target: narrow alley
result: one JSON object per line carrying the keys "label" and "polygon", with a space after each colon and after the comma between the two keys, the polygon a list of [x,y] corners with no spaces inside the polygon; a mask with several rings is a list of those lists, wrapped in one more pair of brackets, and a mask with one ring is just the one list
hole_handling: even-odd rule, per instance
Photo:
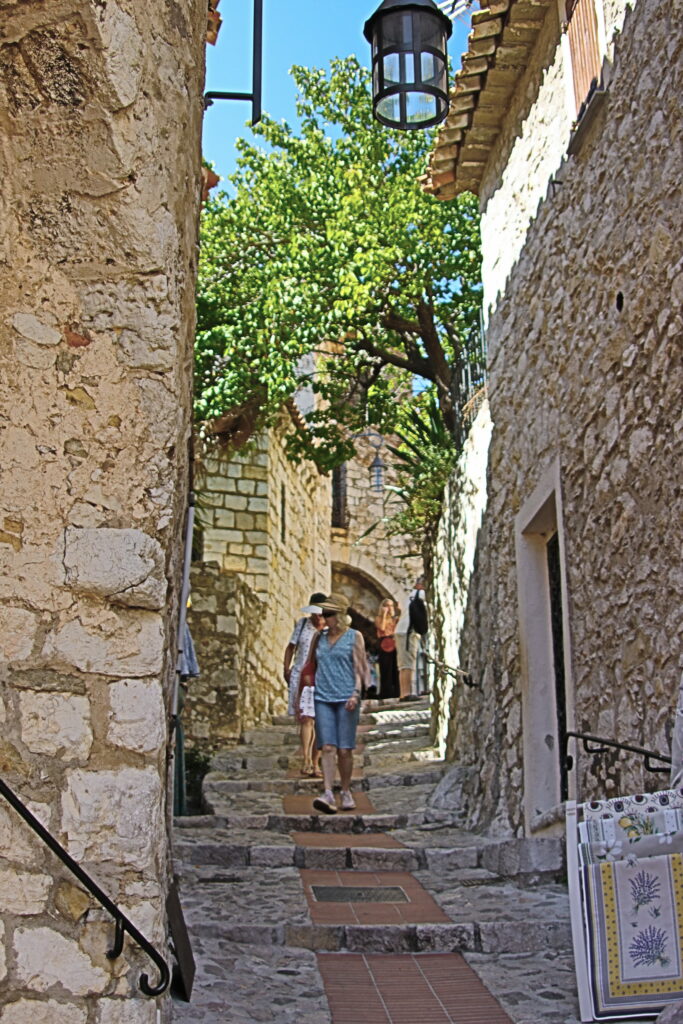
{"label": "narrow alley", "polygon": [[291,718],[276,717],[272,725],[249,732],[243,744],[215,757],[203,794],[212,814],[177,820],[175,850],[181,897],[198,966],[192,1002],[174,1004],[174,1020],[186,1024],[243,1024],[264,1021],[330,1024],[419,1021],[423,1024],[571,1024],[577,1015],[567,895],[561,879],[563,858],[560,839],[487,839],[450,827],[436,788],[447,769],[429,743],[429,708],[426,699],[411,705],[367,705],[361,721],[354,779],[356,811],[321,817],[311,807],[320,783],[299,776],[298,738]]}

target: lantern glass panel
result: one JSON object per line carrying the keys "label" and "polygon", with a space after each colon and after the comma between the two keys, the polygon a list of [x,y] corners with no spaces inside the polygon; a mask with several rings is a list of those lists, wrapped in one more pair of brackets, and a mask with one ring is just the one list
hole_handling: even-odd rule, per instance
{"label": "lantern glass panel", "polygon": [[381,29],[382,40],[381,45],[384,50],[397,47],[402,49],[412,47],[413,39],[413,31],[412,14],[394,13],[384,17]]}
{"label": "lantern glass panel", "polygon": [[390,53],[384,57],[383,66],[384,81],[385,87],[389,85],[400,83],[401,79],[400,70],[400,55],[397,53]]}
{"label": "lantern glass panel", "polygon": [[421,55],[421,81],[445,92],[447,89],[446,66],[444,61],[432,54],[423,52]]}
{"label": "lantern glass panel", "polygon": [[416,36],[419,41],[420,47],[432,48],[441,52],[446,52],[447,42],[443,28],[437,20],[433,16],[415,13],[416,25]]}
{"label": "lantern glass panel", "polygon": [[437,97],[427,93],[413,92],[406,93],[406,118],[409,123],[421,123],[436,117],[439,111],[439,103]]}
{"label": "lantern glass panel", "polygon": [[383,98],[377,103],[377,111],[378,115],[391,124],[398,124],[401,120],[400,97],[397,93]]}

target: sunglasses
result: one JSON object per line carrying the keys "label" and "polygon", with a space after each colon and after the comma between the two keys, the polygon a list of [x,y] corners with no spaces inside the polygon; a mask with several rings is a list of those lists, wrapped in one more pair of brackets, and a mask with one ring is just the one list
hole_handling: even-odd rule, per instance
{"label": "sunglasses", "polygon": [[338,613],[335,611],[328,610],[324,610],[322,613],[322,617],[325,618],[330,618],[336,616]]}

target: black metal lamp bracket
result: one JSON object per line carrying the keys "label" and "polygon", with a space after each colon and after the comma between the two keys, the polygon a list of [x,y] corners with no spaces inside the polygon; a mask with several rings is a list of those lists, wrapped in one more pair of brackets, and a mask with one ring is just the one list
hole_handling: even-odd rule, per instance
{"label": "black metal lamp bracket", "polygon": [[204,107],[205,111],[216,100],[233,100],[251,102],[252,106],[252,126],[260,122],[262,113],[262,68],[263,46],[263,0],[254,0],[253,56],[252,81],[252,93],[212,91],[208,92],[204,95]]}

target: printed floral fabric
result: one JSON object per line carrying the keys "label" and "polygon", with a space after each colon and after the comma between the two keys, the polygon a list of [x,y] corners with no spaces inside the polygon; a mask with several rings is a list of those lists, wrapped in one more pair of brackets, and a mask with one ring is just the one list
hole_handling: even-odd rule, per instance
{"label": "printed floral fabric", "polygon": [[588,949],[595,1015],[598,1020],[630,1013],[656,1013],[669,1003],[683,999],[683,966],[680,959],[683,946],[683,857],[681,853],[661,855],[588,864],[583,870]]}
{"label": "printed floral fabric", "polygon": [[624,796],[602,801],[592,801],[582,805],[583,821],[605,820],[633,813],[653,813],[664,808],[683,809],[683,788],[673,790],[665,790],[650,794],[637,794],[630,796]]}
{"label": "printed floral fabric", "polygon": [[579,824],[579,857],[582,865],[607,860],[634,859],[666,853],[683,852],[683,810],[663,806],[661,810],[642,810],[589,820]]}

